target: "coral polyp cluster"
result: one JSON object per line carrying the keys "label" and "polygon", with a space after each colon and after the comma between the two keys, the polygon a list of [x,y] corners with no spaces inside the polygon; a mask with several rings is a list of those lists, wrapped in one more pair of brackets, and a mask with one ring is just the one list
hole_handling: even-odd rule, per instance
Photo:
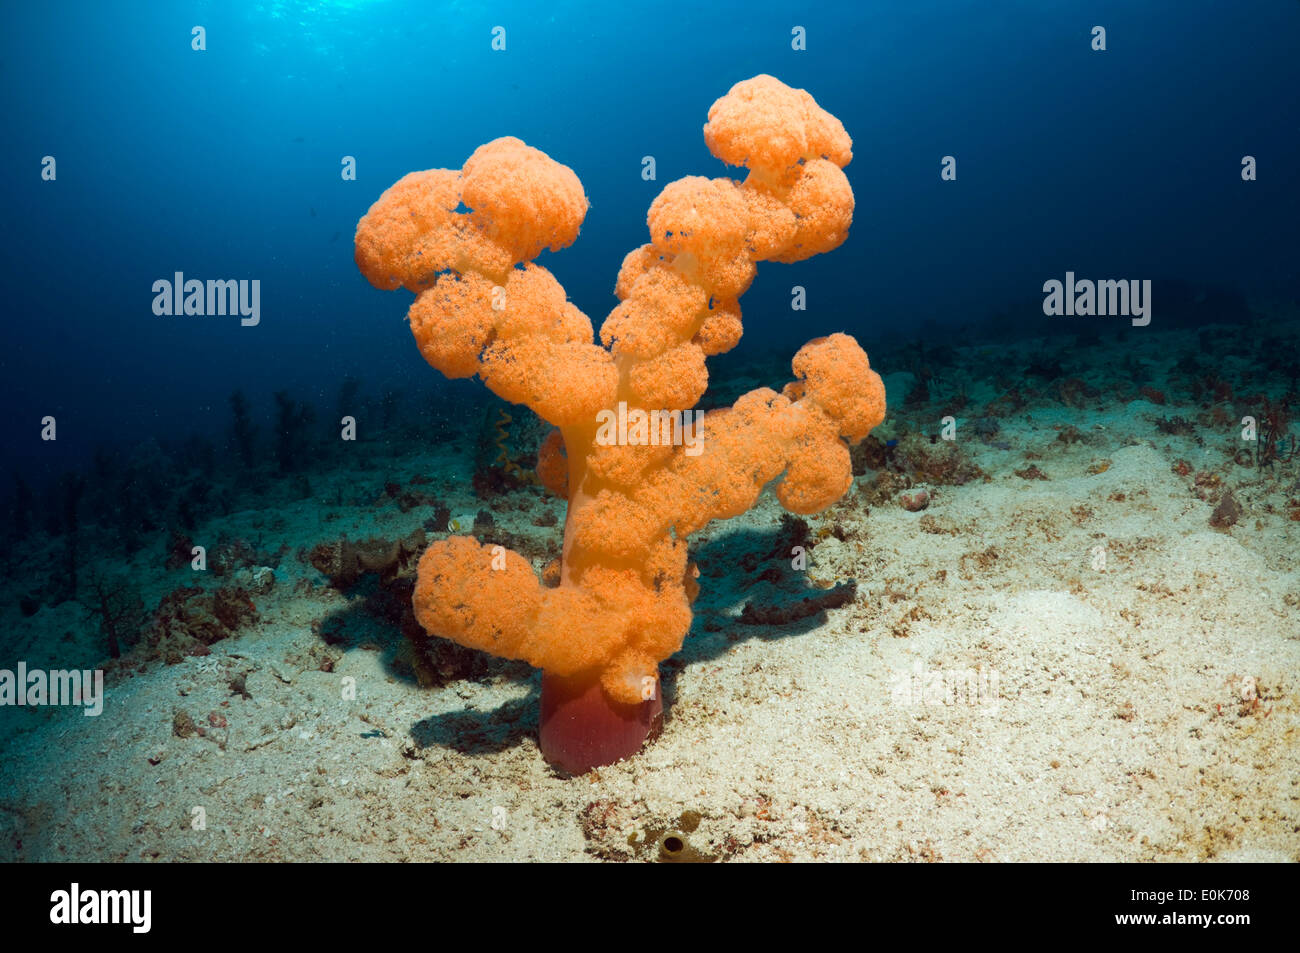
{"label": "coral polyp cluster", "polygon": [[759,261],[795,262],[837,248],[848,236],[854,196],[842,169],[851,159],[851,141],[840,122],[805,93],[762,75],[737,84],[712,106],[703,135],[713,155],[749,171],[745,179],[687,177],[665,186],[647,213],[650,241],[625,257],[614,289],[620,301],[602,325],[598,345],[591,324],[548,270],[531,261],[543,248],[558,250],[575,240],[589,204],[573,171],[514,138],[502,138],[478,148],[461,169],[410,173],[383,194],[357,226],[355,260],[376,287],[416,291],[408,322],[425,359],[448,377],[479,376],[494,394],[526,406],[557,428],[542,445],[537,468],[540,482],[569,500],[558,587],[545,587],[524,557],[463,536],[434,542],[420,562],[414,609],[426,631],[500,656],[526,660],[582,695],[596,681],[613,717],[626,721],[632,708],[656,701],[658,663],[678,650],[690,625],[695,572],[688,563],[687,536],[712,522],[748,511],[771,481],[780,504],[796,514],[817,513],[841,497],[852,483],[849,448],[884,419],[884,388],[855,339],[836,333],[803,346],[791,362],[795,379],[779,391],[761,387],[696,421],[698,445],[688,449],[680,440],[610,442],[601,427],[602,412],[663,421],[680,430],[709,384],[705,358],[733,349],[742,335],[740,296],[750,287]]}

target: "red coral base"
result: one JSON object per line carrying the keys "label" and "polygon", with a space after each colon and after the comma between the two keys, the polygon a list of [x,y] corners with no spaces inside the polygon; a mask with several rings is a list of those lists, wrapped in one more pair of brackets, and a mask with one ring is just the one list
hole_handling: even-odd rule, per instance
{"label": "red coral base", "polygon": [[543,673],[540,724],[540,748],[546,760],[556,768],[574,775],[630,757],[661,732],[663,721],[663,705],[660,688],[656,683],[655,698],[636,705],[627,705],[610,701],[601,688],[598,679],[582,678],[565,678]]}

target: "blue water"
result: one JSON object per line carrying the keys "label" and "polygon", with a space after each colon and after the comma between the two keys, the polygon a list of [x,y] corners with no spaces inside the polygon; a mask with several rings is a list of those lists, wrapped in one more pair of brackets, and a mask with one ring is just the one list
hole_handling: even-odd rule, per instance
{"label": "blue water", "polygon": [[[568,3],[229,2],[7,4],[0,16],[0,66],[7,105],[1,154],[6,332],[0,360],[4,462],[37,485],[89,459],[96,446],[225,432],[230,391],[243,389],[263,419],[277,389],[331,410],[342,378],[355,374],[366,393],[436,394],[448,386],[419,357],[403,321],[409,294],[375,291],[354,268],[351,240],[356,221],[387,186],[410,169],[459,166],[479,143],[514,134],[575,169],[592,205],[578,242],[542,259],[597,326],[613,304],[613,281],[624,253],[645,241],[645,210],[662,185],[684,174],[727,175],[700,136],[709,105],[735,82],[764,71],[811,92],[854,136],[855,228],[841,249],[795,266],[765,265],[743,301],[747,332],[739,349],[793,349],[815,334],[847,329],[871,352],[874,338],[903,330],[935,338],[1001,311],[1027,334],[1044,333],[1041,284],[1070,270],[1091,277],[1173,279],[1300,297],[1300,65],[1300,4],[1292,0],[1132,2],[957,2],[630,4],[624,8]],[[188,277],[261,280],[261,324],[243,328],[236,317],[155,316],[151,284],[180,270]],[[789,311],[790,287],[809,288],[809,311]],[[1241,156],[1257,157],[1259,181],[1241,181]],[[958,180],[940,181],[940,158],[956,156]],[[43,416],[57,418],[58,441],[39,440]],[[641,158],[655,156],[659,181],[642,181]],[[1092,51],[1090,29],[1107,28],[1107,50]],[[340,178],[342,156],[356,157],[356,181]],[[41,180],[42,156],[56,158],[56,181]],[[807,50],[791,49],[793,26],[806,27]],[[506,51],[491,50],[492,28],[506,27]],[[191,50],[193,26],[206,28],[206,51]]]}

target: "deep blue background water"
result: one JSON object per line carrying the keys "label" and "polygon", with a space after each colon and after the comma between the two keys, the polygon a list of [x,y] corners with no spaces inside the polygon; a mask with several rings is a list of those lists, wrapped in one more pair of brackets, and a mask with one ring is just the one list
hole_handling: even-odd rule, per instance
{"label": "deep blue background water", "polygon": [[[1290,0],[1130,2],[909,2],[628,4],[623,12],[575,3],[229,2],[6,4],[0,16],[0,67],[7,106],[1,156],[6,344],[0,354],[4,460],[37,480],[87,456],[96,443],[224,429],[229,392],[242,387],[262,411],[276,389],[332,407],[342,377],[354,373],[368,393],[435,386],[403,323],[409,293],[375,291],[354,268],[351,240],[356,220],[388,185],[412,168],[458,167],[479,143],[514,134],[575,169],[592,205],[576,245],[542,259],[597,326],[615,302],[611,290],[623,254],[645,241],[645,210],[663,184],[685,174],[727,175],[700,136],[709,105],[735,82],[763,71],[810,91],[854,136],[855,228],[841,249],[798,266],[765,265],[744,300],[747,347],[795,347],[816,334],[848,329],[871,351],[873,335],[932,322],[930,334],[1010,308],[1030,334],[1042,333],[1041,282],[1069,271],[1097,278],[1173,278],[1300,295],[1300,65],[1300,3]],[[190,277],[261,279],[262,324],[244,329],[234,317],[155,317],[151,284],[180,270]],[[809,288],[809,312],[790,313],[791,285]],[[938,164],[947,153],[958,157],[958,181],[941,182]],[[40,417],[58,417],[58,443],[39,441]],[[1240,158],[1257,156],[1260,181],[1241,182]],[[1108,51],[1090,50],[1093,25],[1108,28]],[[340,179],[341,156],[357,157],[357,181]],[[42,156],[57,158],[58,181],[41,181]],[[658,182],[641,180],[642,156],[657,158]],[[193,25],[207,28],[207,51],[190,50]],[[808,50],[791,50],[792,26],[806,27]],[[491,29],[507,28],[507,51],[491,51]]]}

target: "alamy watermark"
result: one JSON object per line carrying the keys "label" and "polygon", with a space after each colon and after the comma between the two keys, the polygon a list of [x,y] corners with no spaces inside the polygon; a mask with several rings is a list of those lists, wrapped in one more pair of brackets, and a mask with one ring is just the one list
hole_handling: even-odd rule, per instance
{"label": "alamy watermark", "polygon": [[625,401],[620,401],[617,410],[605,409],[597,413],[596,418],[599,425],[594,442],[602,446],[684,446],[683,453],[687,456],[698,456],[702,451],[704,412],[699,410],[656,410],[648,411],[638,408],[629,409]]}
{"label": "alamy watermark", "polygon": [[922,661],[918,660],[913,664],[911,672],[899,672],[891,677],[891,696],[895,704],[910,707],[925,705],[934,706],[980,706],[995,710],[999,703],[999,672],[991,669],[928,670]]}
{"label": "alamy watermark", "polygon": [[160,316],[183,315],[214,316],[241,315],[241,326],[256,326],[260,321],[260,279],[214,280],[185,279],[182,272],[176,272],[173,279],[157,279],[152,286],[154,294],[153,313]]}
{"label": "alamy watermark", "polygon": [[1151,280],[1076,280],[1074,272],[1067,270],[1064,283],[1054,278],[1044,282],[1042,289],[1046,296],[1043,303],[1043,314],[1051,316],[1129,316],[1133,326],[1144,327],[1151,321]]}
{"label": "alamy watermark", "polygon": [[98,716],[103,711],[103,670],[56,670],[28,669],[26,662],[19,662],[16,670],[0,669],[0,706],[36,707],[49,706],[82,706],[84,716]]}
{"label": "alamy watermark", "polygon": [[130,925],[134,934],[150,933],[152,891],[147,889],[115,890],[82,889],[79,883],[73,882],[68,890],[56,890],[50,894],[51,908],[49,916],[51,924],[60,925],[94,924],[99,925]]}

